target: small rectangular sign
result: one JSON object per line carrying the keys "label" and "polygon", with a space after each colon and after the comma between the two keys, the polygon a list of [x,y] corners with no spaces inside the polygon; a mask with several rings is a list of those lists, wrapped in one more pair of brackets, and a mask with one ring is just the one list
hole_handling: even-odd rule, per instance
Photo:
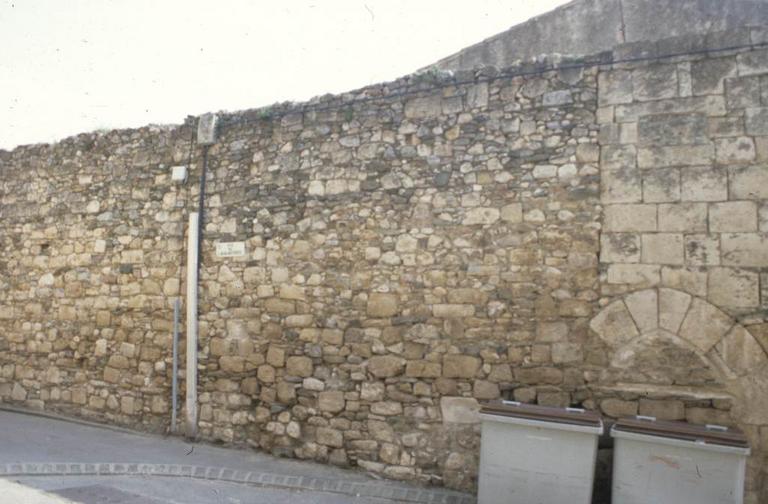
{"label": "small rectangular sign", "polygon": [[216,255],[219,257],[231,257],[242,256],[246,254],[245,242],[222,242],[216,244]]}

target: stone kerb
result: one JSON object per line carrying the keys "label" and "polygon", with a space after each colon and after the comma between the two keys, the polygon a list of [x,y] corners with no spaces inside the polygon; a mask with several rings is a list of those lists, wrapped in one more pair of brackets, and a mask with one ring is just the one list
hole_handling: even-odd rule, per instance
{"label": "stone kerb", "polygon": [[666,288],[653,288],[630,293],[604,307],[590,322],[590,327],[611,350],[611,366],[623,366],[637,349],[660,339],[668,341],[697,354],[708,367],[714,371],[727,390],[736,397],[735,412],[740,422],[752,425],[768,423],[768,401],[760,399],[768,376],[768,357],[764,349],[748,330],[717,307],[703,299],[677,290]]}

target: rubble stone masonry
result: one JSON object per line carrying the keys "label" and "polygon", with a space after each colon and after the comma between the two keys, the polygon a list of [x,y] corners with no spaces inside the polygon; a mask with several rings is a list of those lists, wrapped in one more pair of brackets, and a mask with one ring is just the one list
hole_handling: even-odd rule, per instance
{"label": "rubble stone masonry", "polygon": [[[751,441],[747,503],[768,499],[768,173],[768,56],[763,29],[734,31],[696,43],[757,46],[694,55],[690,37],[646,46],[624,46],[592,59],[445,75],[428,73],[306,103],[221,115],[218,142],[210,149],[201,275],[199,369],[201,438],[254,447],[279,455],[361,467],[386,476],[469,489],[476,485],[479,444],[478,404],[498,397],[555,406],[579,405],[615,417],[637,414],[742,427]],[[187,216],[196,209],[203,154],[194,143],[196,119],[181,125],[78,135],[53,145],[24,146],[0,155],[0,395],[3,401],[145,430],[162,431],[169,427],[173,301],[184,293]],[[216,243],[245,241],[245,256],[218,257]],[[171,166],[188,165],[191,175],[184,185],[171,181]]]}

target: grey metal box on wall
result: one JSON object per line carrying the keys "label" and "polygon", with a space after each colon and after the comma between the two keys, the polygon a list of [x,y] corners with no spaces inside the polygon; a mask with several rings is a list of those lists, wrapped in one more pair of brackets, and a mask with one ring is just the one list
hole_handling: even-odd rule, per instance
{"label": "grey metal box on wall", "polygon": [[478,500],[479,504],[591,504],[598,439],[603,431],[602,421],[598,415],[583,410],[551,408],[525,405],[513,402],[489,404],[481,410],[482,430]]}

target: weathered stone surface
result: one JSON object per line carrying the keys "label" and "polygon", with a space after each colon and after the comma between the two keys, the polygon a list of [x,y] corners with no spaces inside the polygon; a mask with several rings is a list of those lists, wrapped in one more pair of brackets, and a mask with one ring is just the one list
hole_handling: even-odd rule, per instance
{"label": "weathered stone surface", "polygon": [[768,136],[768,107],[763,107],[759,108],[750,108],[746,110],[745,125],[747,134],[751,136]]}
{"label": "weathered stone surface", "polygon": [[591,329],[597,333],[604,341],[613,346],[627,342],[640,334],[632,318],[623,301],[616,301],[599,312],[598,315],[591,320],[590,325]]}
{"label": "weathered stone surface", "polygon": [[525,384],[558,385],[562,384],[563,378],[563,371],[557,368],[547,367],[539,367],[535,368],[516,368],[514,371],[515,378],[519,381]]}
{"label": "weathered stone surface", "polygon": [[702,114],[693,114],[687,115],[675,114],[669,115],[664,114],[641,117],[638,126],[638,144],[655,146],[662,145],[682,145],[705,144],[709,143],[708,132],[708,122],[706,116]]}
{"label": "weathered stone surface", "polygon": [[465,225],[479,225],[477,224],[489,225],[494,223],[500,219],[500,210],[495,208],[481,207],[473,208],[467,211],[464,220],[461,222]]}
{"label": "weathered stone surface", "polygon": [[603,413],[608,416],[616,419],[634,416],[638,414],[638,402],[626,401],[618,399],[606,399],[600,402],[600,407]]}
{"label": "weathered stone surface", "polygon": [[461,397],[442,397],[440,401],[440,406],[442,417],[444,423],[470,424],[479,422],[479,412],[480,406],[477,399]]}
{"label": "weathered stone surface", "polygon": [[733,201],[711,204],[709,210],[709,228],[711,232],[755,232],[758,228],[758,208],[756,203],[751,201]]}
{"label": "weathered stone surface", "polygon": [[729,176],[730,195],[732,199],[748,200],[759,199],[768,199],[768,170],[763,166],[747,166],[745,167],[738,167],[731,169]]}
{"label": "weathered stone surface", "polygon": [[367,314],[374,317],[390,317],[396,315],[398,312],[398,300],[396,295],[392,294],[376,293],[372,293],[369,297],[367,307]]}
{"label": "weathered stone surface", "polygon": [[442,373],[442,367],[440,363],[425,361],[409,361],[406,366],[405,374],[410,377],[427,378],[439,378]]}
{"label": "weathered stone surface", "polygon": [[736,62],[731,58],[715,58],[694,62],[691,66],[691,73],[694,95],[713,94],[722,94],[724,91],[724,79],[737,76],[738,70]]}
{"label": "weathered stone surface", "polygon": [[638,204],[627,204],[623,205],[609,205],[605,207],[604,226],[605,231],[612,232],[632,232],[653,231],[657,231],[657,212],[656,205]]}
{"label": "weathered stone surface", "polygon": [[391,377],[401,374],[407,362],[403,358],[394,356],[375,356],[368,360],[368,370],[375,376],[380,378],[385,377]]}
{"label": "weathered stone surface", "polygon": [[617,70],[613,71],[599,73],[598,79],[599,101],[600,105],[609,105],[625,103],[631,103],[633,99],[633,89],[632,72],[623,70]]}
{"label": "weathered stone surface", "polygon": [[[675,166],[690,166],[705,165],[710,163],[714,160],[715,150],[712,145],[708,144],[703,145],[661,146],[643,147],[638,150],[638,166],[642,169],[651,169]],[[730,144],[723,146],[722,155],[729,156],[732,151]]]}
{"label": "weathered stone surface", "polygon": [[680,265],[684,263],[684,248],[683,235],[676,233],[642,234],[642,246],[641,259],[642,263],[661,264]]}
{"label": "weathered stone surface", "polygon": [[679,331],[678,335],[698,348],[703,352],[707,352],[720,341],[727,332],[733,325],[733,320],[720,310],[714,306],[698,298],[694,298]]}
{"label": "weathered stone surface", "polygon": [[746,308],[760,306],[759,275],[755,272],[742,269],[718,267],[711,270],[709,274],[709,301],[718,306],[728,308]]}
{"label": "weathered stone surface", "polygon": [[707,232],[707,205],[704,203],[677,203],[675,204],[662,204],[658,206],[659,231],[666,232]]}
{"label": "weathered stone surface", "polygon": [[340,391],[323,391],[318,396],[318,408],[322,411],[333,413],[337,413],[344,410],[345,404],[344,393]]}
{"label": "weathered stone surface", "polygon": [[500,395],[500,390],[498,384],[489,381],[481,380],[475,380],[473,387],[473,396],[479,400],[490,400],[497,399]]}
{"label": "weathered stone surface", "polygon": [[717,346],[717,351],[723,359],[725,363],[732,372],[739,376],[744,376],[759,368],[764,367],[768,361],[768,357],[763,348],[747,330],[740,325],[735,325]]}
{"label": "weathered stone surface", "polygon": [[768,237],[763,234],[753,233],[740,233],[736,234],[728,233],[721,234],[721,244],[722,264],[731,266],[758,267],[763,267],[768,266]]}
{"label": "weathered stone surface", "polygon": [[464,355],[458,355],[450,354],[443,357],[443,376],[449,378],[474,378],[479,368],[481,363],[479,359],[475,357]]}
{"label": "weathered stone surface", "polygon": [[693,298],[686,293],[671,289],[661,288],[658,295],[659,299],[659,323],[660,327],[672,333],[677,333],[684,319]]}
{"label": "weathered stone surface", "polygon": [[641,67],[634,70],[632,74],[633,80],[633,94],[635,98],[640,101],[651,100],[658,100],[664,98],[669,98],[677,96],[678,92],[677,70],[675,65],[662,65],[656,64],[645,67]]}
{"label": "weathered stone surface", "polygon": [[685,406],[682,401],[668,400],[661,400],[641,399],[639,402],[639,414],[645,416],[653,417],[659,420],[681,420],[685,419]]}
{"label": "weathered stone surface", "polygon": [[681,200],[698,202],[705,201],[722,201],[728,199],[728,178],[725,170],[718,167],[693,167],[681,169]]}
{"label": "weathered stone surface", "polygon": [[658,310],[658,294],[656,290],[642,290],[626,296],[624,302],[641,334],[654,330],[658,327],[658,321],[659,317]]}
{"label": "weathered stone surface", "polygon": [[753,161],[756,157],[755,145],[753,139],[749,137],[735,137],[733,138],[721,138],[715,140],[716,161],[721,164],[742,163]]}
{"label": "weathered stone surface", "polygon": [[[738,76],[738,50],[654,61],[517,75],[477,73],[478,79],[427,74],[301,105],[276,105],[268,112],[226,114],[218,143],[208,152],[212,167],[200,288],[200,437],[205,440],[258,445],[260,449],[325,462],[360,465],[383,474],[470,488],[477,455],[477,402],[502,397],[555,406],[580,405],[618,416],[638,413],[639,389],[667,405],[645,404],[642,409],[680,418],[680,401],[687,419],[736,415],[737,423],[767,419],[757,341],[727,321],[736,318],[755,329],[765,322],[768,135],[764,134],[765,76]],[[0,280],[0,401],[86,415],[97,420],[148,429],[168,423],[173,298],[182,293],[186,219],[197,187],[171,184],[167,168],[188,159],[192,119],[179,126],[81,135],[50,146],[26,146],[0,154],[0,261],[10,281]],[[215,242],[244,242],[246,256],[218,257]],[[714,390],[734,396],[732,402],[708,398]],[[704,399],[665,397],[670,389]],[[712,35],[707,43],[743,40]],[[675,41],[688,51],[697,41]]]}
{"label": "weathered stone surface", "polygon": [[604,263],[635,263],[640,262],[641,242],[641,238],[640,234],[632,233],[605,233],[601,235],[601,246],[600,261]]}
{"label": "weathered stone surface", "polygon": [[302,377],[308,377],[312,375],[313,369],[313,365],[312,361],[309,357],[295,356],[290,356],[286,361],[286,372],[288,375]]}

